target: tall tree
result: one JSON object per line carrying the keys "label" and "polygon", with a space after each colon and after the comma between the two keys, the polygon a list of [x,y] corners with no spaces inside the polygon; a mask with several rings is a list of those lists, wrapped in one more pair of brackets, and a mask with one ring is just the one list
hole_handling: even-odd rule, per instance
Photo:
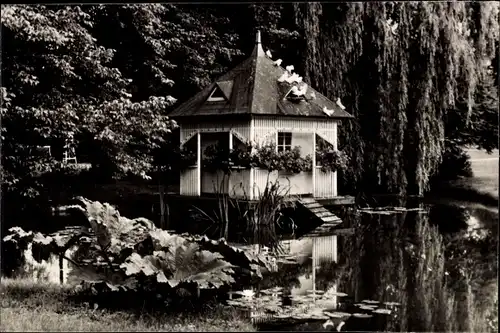
{"label": "tall tree", "polygon": [[[153,169],[151,152],[165,142],[173,125],[166,115],[168,109],[176,100],[164,91],[161,95],[151,96],[141,101],[130,101],[133,81],[112,64],[116,50],[103,46],[92,33],[94,22],[92,12],[96,7],[88,7],[83,10],[78,6],[7,5],[2,7],[1,15],[3,47],[2,58],[3,62],[2,103],[2,190],[5,198],[12,202],[26,203],[28,198],[48,199],[49,190],[56,186],[54,175],[65,175],[71,170],[61,163],[63,147],[67,141],[73,139],[77,149],[86,149],[89,154],[89,161],[101,172],[107,169],[113,175],[133,174],[144,176]],[[34,153],[39,146],[51,146],[52,156],[38,156]],[[10,205],[4,205],[9,208],[16,209]]]}
{"label": "tall tree", "polygon": [[307,42],[303,59],[307,78],[322,91],[332,98],[341,97],[357,120],[343,128],[341,132],[344,149],[350,153],[352,162],[351,171],[347,178],[353,180],[351,187],[366,188],[378,192],[422,194],[428,189],[429,179],[438,169],[444,152],[445,116],[455,108],[457,101],[462,100],[467,106],[466,119],[471,119],[480,112],[474,104],[478,84],[485,70],[481,65],[485,59],[493,58],[494,46],[498,36],[498,3],[488,2],[471,4],[462,2],[442,3],[413,2],[407,3],[385,2],[329,4],[313,3],[294,5],[298,23]]}
{"label": "tall tree", "polygon": [[[228,19],[209,6],[193,6],[162,4],[143,4],[112,6],[97,5],[87,6],[35,6],[12,5],[2,7],[3,57],[2,112],[2,143],[3,189],[15,201],[27,197],[47,199],[49,187],[56,193],[56,179],[62,185],[69,183],[62,176],[70,171],[60,163],[65,143],[72,138],[79,154],[84,154],[102,180],[132,175],[162,180],[174,162],[172,151],[175,141],[168,136],[174,125],[166,115],[176,100],[169,93],[185,99],[223,72],[241,52],[235,46],[239,38],[227,28]],[[42,158],[33,155],[34,147],[51,146],[52,158]],[[157,158],[167,154],[169,158]],[[179,84],[174,86],[173,77]]]}

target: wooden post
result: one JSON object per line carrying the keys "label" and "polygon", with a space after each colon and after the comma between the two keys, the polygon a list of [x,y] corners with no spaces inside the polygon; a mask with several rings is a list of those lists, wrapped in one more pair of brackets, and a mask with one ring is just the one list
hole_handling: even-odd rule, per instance
{"label": "wooden post", "polygon": [[[249,182],[249,200],[253,200],[255,196],[254,190],[255,188],[254,183],[255,171],[254,167],[250,169]],[[251,152],[252,154],[253,152],[253,144],[256,140],[255,139],[255,134],[254,119],[250,119],[250,137],[248,141],[249,141],[250,145],[252,145]]]}
{"label": "wooden post", "polygon": [[197,195],[200,196],[201,196],[201,134],[198,130],[197,135],[197,186]]}
{"label": "wooden post", "polygon": [[[334,123],[333,140],[333,147],[334,151],[337,151],[338,149],[338,127],[337,122]],[[333,196],[336,197],[338,196],[337,186],[338,188],[337,179],[337,172],[336,170],[333,174],[333,185],[334,187],[333,192]]]}
{"label": "wooden post", "polygon": [[316,242],[316,237],[313,237],[312,240],[313,244],[312,247],[312,280],[313,298],[315,302],[316,284],[316,267],[317,263]]}
{"label": "wooden post", "polygon": [[313,197],[316,197],[316,133],[317,132],[313,131],[312,136],[312,191]]}
{"label": "wooden post", "polygon": [[59,257],[59,276],[60,284],[62,285],[64,282],[64,278],[63,261],[63,254],[60,254]]}
{"label": "wooden post", "polygon": [[[229,168],[229,172],[227,174],[227,180],[226,178],[227,183],[228,184],[224,185],[224,191],[226,191],[226,186],[227,188],[227,195],[229,196],[231,191],[230,184],[231,186],[230,178],[231,173]],[[233,135],[232,131],[229,131],[229,151],[233,150]],[[223,180],[224,182],[224,178],[223,176]],[[227,215],[227,211],[226,209],[226,213]],[[228,167],[230,168],[230,166]],[[227,229],[227,226],[226,227]]]}
{"label": "wooden post", "polygon": [[[337,235],[333,235],[332,242],[332,247],[333,261],[336,263],[338,263],[337,250]],[[335,304],[335,308],[337,308],[337,296],[334,296],[333,299]],[[337,286],[335,283],[333,287],[335,292],[337,292]]]}
{"label": "wooden post", "polygon": [[333,235],[332,242],[332,246],[333,260],[336,264],[338,261],[338,259],[337,254],[338,256],[337,249],[337,235]]}

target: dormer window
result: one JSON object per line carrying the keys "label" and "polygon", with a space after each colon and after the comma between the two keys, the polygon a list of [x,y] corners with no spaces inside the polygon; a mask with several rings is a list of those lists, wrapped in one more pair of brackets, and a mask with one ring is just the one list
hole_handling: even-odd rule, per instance
{"label": "dormer window", "polygon": [[225,96],[224,94],[218,86],[216,86],[208,98],[207,101],[212,102],[224,101],[225,100]]}
{"label": "dormer window", "polygon": [[307,91],[307,85],[303,85],[301,88],[294,86],[289,90],[285,96],[285,99],[297,103],[302,101],[306,101],[305,95]]}

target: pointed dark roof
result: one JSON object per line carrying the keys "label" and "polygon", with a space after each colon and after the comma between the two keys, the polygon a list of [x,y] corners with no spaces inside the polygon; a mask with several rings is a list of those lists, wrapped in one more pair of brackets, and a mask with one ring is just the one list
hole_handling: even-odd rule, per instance
{"label": "pointed dark roof", "polygon": [[[250,57],[182,104],[169,114],[174,118],[198,116],[242,114],[281,115],[332,118],[352,118],[352,116],[326,97],[308,85],[306,100],[298,103],[284,99],[293,85],[286,82],[278,82],[278,78],[287,71],[283,67],[275,65],[273,60],[266,56],[263,50],[260,39],[260,31],[257,35],[256,45]],[[219,87],[229,100],[223,101],[206,101],[215,87]],[[323,106],[335,112],[330,116],[326,115],[323,111]],[[313,91],[315,98],[309,97]]]}

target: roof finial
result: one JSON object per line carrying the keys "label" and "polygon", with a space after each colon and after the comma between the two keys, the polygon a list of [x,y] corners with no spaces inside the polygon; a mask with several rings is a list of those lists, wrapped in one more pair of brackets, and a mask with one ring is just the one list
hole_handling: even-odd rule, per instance
{"label": "roof finial", "polygon": [[253,55],[254,54],[258,57],[264,56],[265,54],[263,48],[262,49],[261,36],[260,29],[258,29],[256,35],[256,42]]}

